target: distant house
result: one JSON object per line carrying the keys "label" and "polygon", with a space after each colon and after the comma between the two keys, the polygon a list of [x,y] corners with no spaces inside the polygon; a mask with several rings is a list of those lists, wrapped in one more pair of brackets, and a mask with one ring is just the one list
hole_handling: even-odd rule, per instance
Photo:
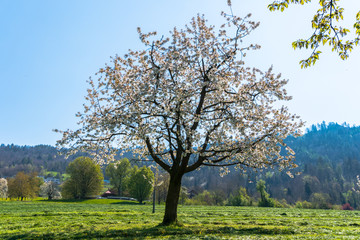
{"label": "distant house", "polygon": [[106,198],[108,197],[115,196],[116,196],[115,192],[109,189],[100,196]]}
{"label": "distant house", "polygon": [[46,178],[43,176],[38,176],[44,180],[44,182],[48,183],[46,182],[52,182],[58,184],[60,184],[60,180],[56,178],[52,177],[46,177]]}

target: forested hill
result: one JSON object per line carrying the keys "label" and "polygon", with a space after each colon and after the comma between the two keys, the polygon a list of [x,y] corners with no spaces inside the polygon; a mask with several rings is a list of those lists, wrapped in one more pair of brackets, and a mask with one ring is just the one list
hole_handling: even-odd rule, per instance
{"label": "forested hill", "polygon": [[[300,166],[295,170],[303,173],[290,179],[285,173],[272,170],[268,170],[251,176],[235,171],[222,178],[217,173],[219,169],[206,168],[187,174],[184,178],[183,184],[189,188],[199,188],[213,191],[220,190],[228,195],[241,186],[246,187],[249,192],[256,193],[255,185],[250,183],[249,180],[265,179],[271,197],[285,199],[290,203],[300,200],[309,200],[314,193],[326,194],[335,203],[353,202],[352,205],[360,204],[360,199],[355,199],[351,192],[357,175],[360,175],[360,127],[351,127],[345,124],[340,125],[335,123],[327,124],[323,123],[309,128],[302,137],[296,138],[289,137],[286,141],[296,153],[296,163]],[[32,146],[0,145],[0,177],[12,177],[19,171],[29,172],[34,171],[40,172],[53,171],[64,174],[68,162],[72,161],[76,156],[67,159],[57,154],[56,148],[44,145]]]}
{"label": "forested hill", "polygon": [[[78,153],[66,159],[64,155],[60,155],[58,150],[54,147],[49,145],[25,146],[20,146],[12,144],[8,145],[0,144],[0,177],[10,177],[16,175],[16,173],[20,171],[29,172],[37,172],[40,174],[44,174],[44,172],[51,171],[60,173],[65,173],[68,163],[72,161],[79,156],[87,154],[82,153]],[[126,153],[122,155],[129,158],[132,155]]]}
{"label": "forested hill", "polygon": [[306,132],[302,137],[296,138],[289,137],[286,141],[293,149],[296,153],[296,159],[299,164],[310,162],[312,163],[320,159],[334,163],[349,159],[360,159],[360,127],[350,127],[349,125],[345,124],[340,125],[336,123],[329,123],[328,125],[323,122],[322,124],[314,125],[309,129]]}
{"label": "forested hill", "polygon": [[291,179],[286,173],[271,169],[256,173],[249,172],[245,174],[237,171],[232,171],[226,176],[222,178],[217,173],[217,169],[209,168],[205,168],[199,171],[190,173],[185,176],[183,183],[190,188],[195,188],[198,186],[210,191],[222,191],[227,195],[240,187],[245,187],[251,195],[256,195],[255,182],[261,179],[266,180],[266,187],[271,197],[278,199],[284,199],[289,203],[294,203],[297,201],[311,201],[315,198],[323,198],[327,202],[334,204],[339,204],[350,203],[352,206],[360,209],[360,194],[354,194],[353,188],[355,185],[357,175],[360,175],[360,127],[351,127],[345,123],[341,125],[334,123],[326,124],[324,123],[310,127],[302,137],[297,138],[289,137],[286,141],[294,150],[296,154],[296,163],[300,166],[293,172],[302,172]]}
{"label": "forested hill", "polygon": [[54,147],[46,145],[28,146],[6,145],[2,144],[0,147],[0,177],[7,177],[14,176],[17,172],[21,171],[30,172],[34,171],[39,172],[43,169],[50,171],[54,171],[64,173],[69,160],[70,162],[73,158],[66,159],[58,154],[58,150]]}
{"label": "forested hill", "polygon": [[[308,128],[302,137],[297,138],[289,137],[286,141],[293,149],[296,153],[296,162],[302,170],[308,164],[314,164],[319,161],[329,163],[334,166],[338,163],[345,161],[352,164],[348,168],[360,175],[360,149],[360,127],[351,127],[346,124],[340,125],[336,123],[331,123],[327,124],[323,123]],[[19,171],[39,171],[43,168],[49,171],[64,172],[67,164],[72,158],[65,160],[63,156],[59,156],[56,148],[48,145],[27,146],[7,145],[2,144],[0,147],[0,176],[11,176],[15,174]]]}

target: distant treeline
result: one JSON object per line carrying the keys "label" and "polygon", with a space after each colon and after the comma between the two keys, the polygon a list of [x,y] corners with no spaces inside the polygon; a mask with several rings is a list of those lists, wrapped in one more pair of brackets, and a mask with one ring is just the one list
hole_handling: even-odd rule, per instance
{"label": "distant treeline", "polygon": [[2,144],[0,147],[0,177],[8,177],[15,176],[18,172],[22,171],[27,172],[39,172],[43,169],[50,171],[54,171],[64,173],[69,162],[75,158],[66,159],[63,155],[58,155],[58,150],[54,147],[47,145],[28,146],[6,145]]}
{"label": "distant treeline", "polygon": [[[219,174],[219,169],[206,167],[184,176],[183,185],[194,193],[199,193],[205,190],[215,192],[228,197],[241,187],[245,188],[249,195],[257,197],[256,182],[261,179],[265,180],[267,190],[271,198],[284,199],[289,203],[293,204],[298,201],[310,201],[318,192],[329,204],[341,204],[350,203],[353,208],[360,208],[360,201],[359,194],[355,194],[353,190],[355,186],[356,176],[360,174],[360,127],[352,127],[346,124],[328,123],[323,123],[310,127],[302,137],[296,138],[290,137],[286,139],[286,143],[296,152],[296,162],[299,166],[294,172],[302,172],[291,179],[286,173],[271,169],[257,172],[249,170],[246,174],[238,171],[232,171],[222,178]],[[8,177],[13,176],[20,171],[31,172],[36,171],[40,173],[43,170],[64,173],[68,163],[78,156],[74,156],[68,159],[58,155],[55,147],[42,145],[32,147],[11,145],[0,145],[0,177]],[[131,155],[127,154],[127,158],[131,159]]]}
{"label": "distant treeline", "polygon": [[249,170],[246,174],[236,171],[231,171],[226,177],[221,177],[217,174],[218,170],[213,168],[205,168],[200,171],[187,175],[184,180],[184,184],[191,188],[204,189],[210,191],[222,191],[226,197],[241,187],[245,187],[249,195],[259,197],[256,188],[256,182],[261,179],[266,180],[266,188],[271,197],[279,200],[284,199],[290,204],[294,204],[298,201],[311,201],[314,196],[319,196],[319,194],[330,204],[341,204],[350,203],[352,207],[360,209],[360,194],[355,193],[353,190],[356,180],[356,176],[360,174],[360,127],[351,127],[346,124],[339,125],[335,123],[313,125],[302,137],[296,138],[289,137],[286,141],[289,145],[296,153],[296,163],[300,166],[292,171],[302,173],[291,178],[286,173],[271,169],[255,172]]}

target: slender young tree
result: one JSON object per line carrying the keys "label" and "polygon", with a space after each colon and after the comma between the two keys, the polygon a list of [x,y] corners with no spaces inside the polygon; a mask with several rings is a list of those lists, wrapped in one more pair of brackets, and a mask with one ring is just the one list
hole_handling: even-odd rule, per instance
{"label": "slender young tree", "polygon": [[7,198],[8,190],[8,183],[6,179],[4,178],[0,178],[0,198]]}
{"label": "slender young tree", "polygon": [[358,193],[360,193],[360,177],[358,174],[357,177],[355,184],[356,182],[356,188],[354,188],[352,189]]}
{"label": "slender young tree", "polygon": [[131,165],[128,159],[124,157],[124,159],[118,161],[114,163],[110,163],[106,168],[105,171],[106,177],[107,175],[110,179],[110,183],[117,189],[117,191],[118,196],[121,196],[123,192],[126,188],[127,183],[127,179],[131,169]]}
{"label": "slender young tree", "polygon": [[[296,166],[293,162],[294,153],[282,140],[289,135],[298,135],[302,123],[297,116],[290,114],[281,102],[291,99],[284,88],[288,81],[273,73],[271,68],[265,72],[246,66],[244,60],[247,50],[258,49],[258,45],[243,46],[242,40],[260,24],[249,20],[250,15],[243,18],[222,14],[225,18],[224,24],[218,28],[207,24],[207,20],[202,16],[198,15],[183,29],[174,28],[169,37],[156,38],[156,32],[145,34],[138,29],[140,39],[144,45],[144,50],[131,51],[123,57],[117,56],[112,59],[112,63],[99,71],[96,81],[91,78],[84,113],[79,113],[81,129],[62,131],[64,137],[58,141],[59,146],[69,147],[75,151],[85,151],[91,149],[90,153],[112,156],[117,153],[114,145],[123,150],[131,150],[140,158],[153,161],[169,173],[170,177],[163,224],[167,225],[177,223],[177,209],[182,179],[185,174],[204,166],[220,167],[222,174],[227,174],[229,166],[236,166],[238,169],[276,167],[280,170]],[[287,154],[280,154],[282,147]]]}
{"label": "slender young tree", "polygon": [[51,200],[57,197],[61,197],[60,191],[59,190],[59,186],[55,183],[51,181],[50,182],[46,182],[41,185],[40,188],[40,195],[49,199],[47,200]]}
{"label": "slender young tree", "polygon": [[154,180],[154,175],[150,168],[145,166],[139,168],[135,165],[131,171],[131,172],[129,180],[129,192],[131,196],[135,198],[141,203],[149,197],[151,193],[153,188],[152,184]]}
{"label": "slender young tree", "polygon": [[259,191],[261,198],[258,204],[258,206],[263,207],[273,207],[274,204],[272,199],[269,198],[269,194],[266,191],[266,182],[263,180],[259,180],[256,185],[256,189]]}

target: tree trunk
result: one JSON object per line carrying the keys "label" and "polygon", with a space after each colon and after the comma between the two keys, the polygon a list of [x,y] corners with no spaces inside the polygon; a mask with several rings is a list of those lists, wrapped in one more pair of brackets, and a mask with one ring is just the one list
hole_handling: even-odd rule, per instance
{"label": "tree trunk", "polygon": [[182,174],[176,174],[172,175],[171,173],[170,177],[170,181],[169,185],[168,192],[166,199],[165,213],[162,225],[170,225],[174,223],[177,223],[177,210],[180,193],[181,186]]}

